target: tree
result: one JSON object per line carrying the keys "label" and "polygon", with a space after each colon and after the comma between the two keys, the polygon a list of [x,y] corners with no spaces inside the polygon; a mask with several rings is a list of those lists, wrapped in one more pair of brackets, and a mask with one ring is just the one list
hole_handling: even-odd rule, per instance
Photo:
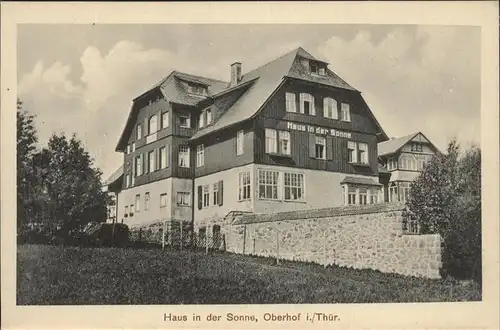
{"label": "tree", "polygon": [[23,103],[18,98],[17,103],[17,220],[18,234],[24,226],[31,220],[29,215],[33,213],[30,208],[35,194],[33,189],[36,178],[32,164],[32,156],[36,150],[37,134],[34,121],[36,117],[23,110]]}
{"label": "tree", "polygon": [[413,182],[407,202],[408,216],[418,218],[421,234],[427,234],[436,233],[440,234],[443,240],[442,272],[444,276],[449,275],[460,279],[471,278],[481,281],[481,154],[480,149],[474,146],[461,154],[459,145],[455,140],[451,141],[445,154],[437,154],[425,167],[420,176]]}
{"label": "tree", "polygon": [[44,160],[40,168],[44,188],[47,192],[49,201],[46,211],[51,226],[57,228],[64,237],[69,237],[80,233],[88,222],[105,222],[107,214],[107,205],[109,197],[103,189],[100,170],[94,167],[94,162],[88,152],[84,150],[83,143],[73,135],[70,140],[64,134],[60,135],[53,135],[48,142],[48,148],[42,150],[38,158]]}

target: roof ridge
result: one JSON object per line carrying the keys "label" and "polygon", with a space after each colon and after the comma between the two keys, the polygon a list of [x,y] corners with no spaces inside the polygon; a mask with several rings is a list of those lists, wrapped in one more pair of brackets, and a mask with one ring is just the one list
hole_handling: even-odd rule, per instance
{"label": "roof ridge", "polygon": [[242,79],[246,76],[272,63],[284,58],[285,57],[295,52],[295,55],[297,55],[298,50],[302,47],[298,47],[298,48],[292,50],[274,59],[267,62],[266,63],[255,68],[250,71],[249,71],[242,76]]}
{"label": "roof ridge", "polygon": [[190,73],[180,71],[176,70],[173,70],[174,74],[182,74],[191,76],[195,77],[200,78],[211,80],[223,83],[228,83],[230,82],[226,81],[209,77],[198,75]]}

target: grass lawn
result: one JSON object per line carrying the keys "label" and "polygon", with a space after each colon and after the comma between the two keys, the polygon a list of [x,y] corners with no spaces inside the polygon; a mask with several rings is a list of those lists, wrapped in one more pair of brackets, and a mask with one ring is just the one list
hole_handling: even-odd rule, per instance
{"label": "grass lawn", "polygon": [[465,285],[449,280],[427,280],[382,273],[370,270],[357,270],[335,267],[324,268],[318,265],[294,262],[282,262],[277,266],[273,259],[218,253],[206,255],[202,252],[162,251],[158,249],[134,249],[59,247],[35,245],[22,245],[18,247],[17,259],[17,305],[126,304],[209,304],[328,303],[413,302],[467,301],[481,300],[481,287],[474,283]]}

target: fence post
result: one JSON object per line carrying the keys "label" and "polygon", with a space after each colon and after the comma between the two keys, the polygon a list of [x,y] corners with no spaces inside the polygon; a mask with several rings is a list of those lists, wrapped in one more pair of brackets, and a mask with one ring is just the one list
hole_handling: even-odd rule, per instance
{"label": "fence post", "polygon": [[278,226],[277,222],[275,222],[276,236],[276,264],[279,265],[279,235]]}
{"label": "fence post", "polygon": [[166,225],[165,227],[166,222],[164,218],[163,220],[163,224],[162,235],[162,251],[164,251],[165,241],[165,233],[166,227],[165,229]]}
{"label": "fence post", "polygon": [[183,245],[183,224],[181,220],[180,222],[180,250],[182,253]]}
{"label": "fence post", "polygon": [[324,229],[323,232],[323,264],[326,269],[326,258],[327,260],[326,253],[326,229]]}

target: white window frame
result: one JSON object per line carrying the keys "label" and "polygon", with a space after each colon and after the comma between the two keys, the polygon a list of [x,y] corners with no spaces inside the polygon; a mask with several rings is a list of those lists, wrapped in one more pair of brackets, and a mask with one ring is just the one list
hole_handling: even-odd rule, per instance
{"label": "white window frame", "polygon": [[126,188],[130,187],[130,174],[126,174],[125,180],[126,182]]}
{"label": "white window frame", "polygon": [[189,161],[190,155],[190,150],[189,146],[185,145],[180,145],[179,148],[179,167],[189,168],[190,166],[190,159]]}
{"label": "white window frame", "polygon": [[341,103],[341,120],[344,121],[349,122],[351,121],[350,106],[348,103]]}
{"label": "white window frame", "polygon": [[244,130],[240,130],[237,132],[236,141],[236,155],[242,155],[244,152]]}
{"label": "white window frame", "polygon": [[[305,201],[304,180],[304,173],[285,172],[284,174],[283,193],[283,197],[285,201]],[[288,197],[287,196],[287,189],[289,190]],[[292,196],[294,191],[295,191],[295,196]]]}
{"label": "white window frame", "polygon": [[323,117],[338,120],[338,113],[337,102],[336,100],[332,98],[326,97],[323,101]]}
{"label": "white window frame", "polygon": [[305,114],[304,102],[306,102],[306,101],[310,103],[309,115],[315,116],[316,114],[315,109],[314,98],[311,94],[307,93],[300,93],[300,113]]}
{"label": "white window frame", "polygon": [[294,93],[286,92],[285,94],[286,108],[286,112],[290,112],[295,113],[297,112],[296,105],[296,94]]}
{"label": "white window frame", "polygon": [[365,205],[369,204],[369,189],[360,187],[359,189],[358,187],[358,200],[360,205]]}
{"label": "white window frame", "polygon": [[140,211],[140,194],[136,194],[135,197],[135,213],[139,213]]}
{"label": "white window frame", "polygon": [[[258,193],[259,199],[268,200],[280,200],[280,172],[271,170],[260,169],[258,172],[259,178],[258,185],[259,189]],[[264,196],[261,196],[261,188],[264,187]],[[268,188],[270,188],[270,197],[268,194]]]}
{"label": "white window frame", "polygon": [[201,145],[197,145],[196,158],[196,165],[197,167],[201,167],[204,166],[204,144],[199,144]]}
{"label": "white window frame", "polygon": [[149,135],[151,135],[157,132],[158,128],[158,118],[156,114],[153,115],[148,118],[148,129]]}
{"label": "white window frame", "polygon": [[159,169],[164,169],[168,166],[166,166],[167,158],[167,150],[165,146],[159,148]]}
{"label": "white window frame", "polygon": [[202,186],[202,208],[208,208],[210,205],[210,185],[207,184]]}
{"label": "white window frame", "polygon": [[[398,192],[398,186],[395,182],[391,182],[390,184],[389,182],[388,192],[389,202],[392,203],[398,202],[399,197]],[[397,199],[393,201],[393,197]]]}
{"label": "white window frame", "polygon": [[219,200],[219,182],[212,184],[212,206],[218,206],[220,201]]}
{"label": "white window frame", "polygon": [[140,140],[138,139],[142,138],[142,124],[138,124],[136,128],[136,140]]}
{"label": "white window frame", "polygon": [[[291,155],[291,141],[290,132],[288,131],[278,131],[278,151],[280,154],[287,155]],[[287,149],[285,150],[283,150],[283,145],[284,147],[283,141],[286,141]]]}
{"label": "white window frame", "polygon": [[[326,138],[321,136],[315,136],[315,158],[318,159],[326,159]],[[318,156],[317,149],[318,151],[317,146],[319,145],[323,146],[322,153],[322,155]]]}
{"label": "white window frame", "polygon": [[124,215],[128,216],[129,212],[129,206],[127,205],[125,205],[124,210]]}
{"label": "white window frame", "polygon": [[[186,128],[191,128],[191,118],[190,114],[186,115],[179,115],[179,127]],[[184,126],[181,122],[181,118],[185,118],[186,119],[186,123]]]}
{"label": "white window frame", "polygon": [[348,185],[347,188],[347,205],[354,205],[358,204],[358,189],[354,186]]}
{"label": "white window frame", "polygon": [[191,202],[190,192],[177,192],[177,205],[182,206],[190,206]]}
{"label": "white window frame", "polygon": [[369,164],[369,156],[368,149],[368,145],[369,144],[360,142],[358,143],[357,144],[357,151],[358,155],[357,156],[358,159],[357,159],[360,164]]}
{"label": "white window frame", "polygon": [[251,200],[251,180],[250,173],[249,171],[247,172],[240,172],[239,174],[239,178],[238,182],[239,188],[238,200],[241,201]]}
{"label": "white window frame", "polygon": [[167,206],[167,193],[161,193],[160,196],[160,208],[163,208]]}
{"label": "white window frame", "polygon": [[265,147],[266,153],[277,153],[277,131],[274,129],[266,128],[265,131]]}
{"label": "white window frame", "polygon": [[149,210],[150,202],[150,192],[145,192],[144,198],[145,197],[144,201],[145,203],[144,207],[144,211],[148,211]]}
{"label": "white window frame", "polygon": [[128,144],[126,150],[126,154],[130,154],[131,152],[131,146],[132,145]]}
{"label": "white window frame", "polygon": [[143,174],[142,163],[142,155],[136,155],[138,156],[134,157],[135,177],[140,176]]}
{"label": "white window frame", "polygon": [[205,126],[205,113],[206,112],[202,111],[200,113],[198,125],[198,128],[201,128]]}
{"label": "white window frame", "polygon": [[169,111],[164,111],[166,112],[162,112],[161,116],[162,124],[162,129],[169,127],[170,121],[170,115]]}
{"label": "white window frame", "polygon": [[206,112],[206,125],[207,125],[211,124],[212,120],[212,111],[211,109],[207,109]]}
{"label": "white window frame", "polygon": [[148,152],[148,170],[150,174],[156,170],[156,154],[154,149]]}

